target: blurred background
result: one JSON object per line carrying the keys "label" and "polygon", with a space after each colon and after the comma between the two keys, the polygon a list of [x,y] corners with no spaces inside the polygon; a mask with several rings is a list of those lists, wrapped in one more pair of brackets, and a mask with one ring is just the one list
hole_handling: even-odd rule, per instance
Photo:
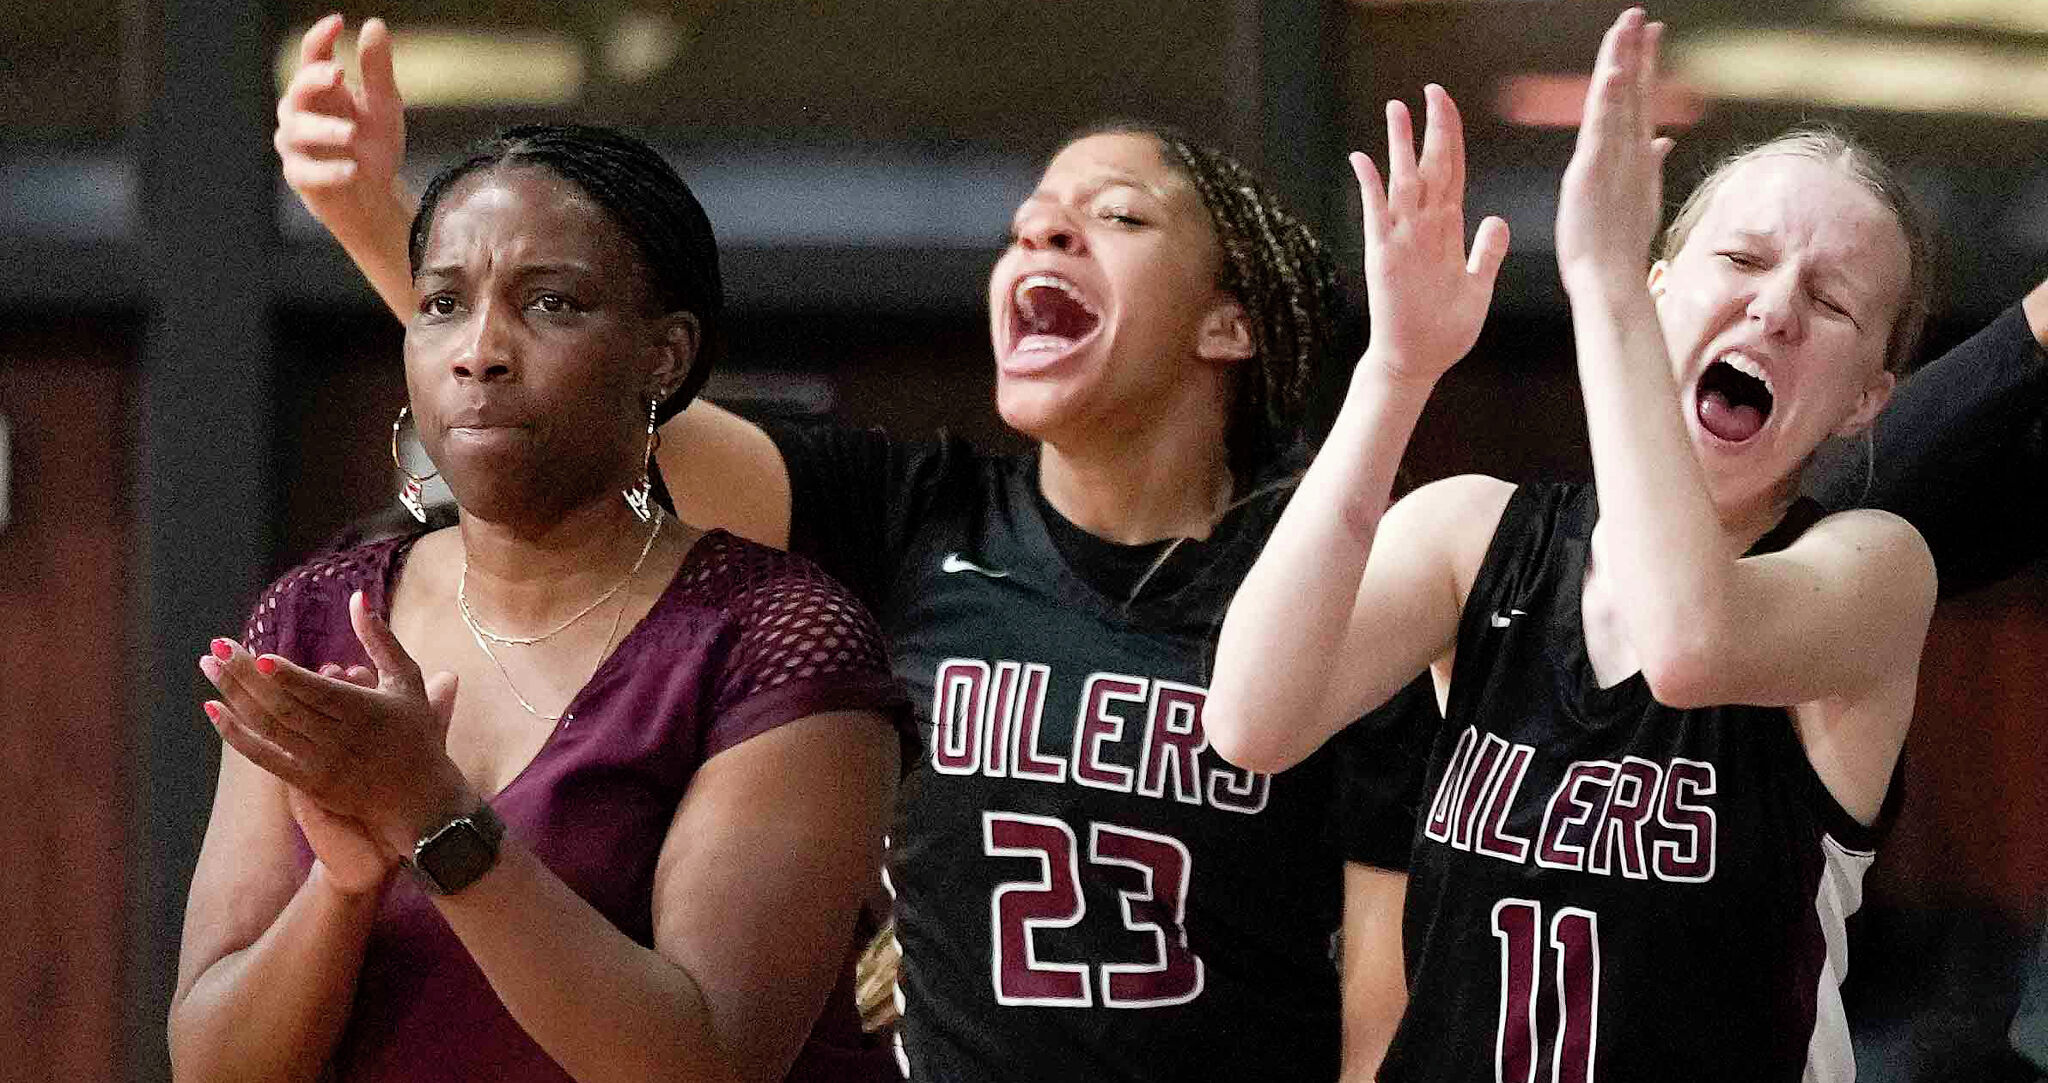
{"label": "blurred background", "polygon": [[[0,1080],[168,1080],[162,1035],[186,883],[209,808],[217,742],[201,715],[196,657],[210,635],[236,632],[260,585],[351,521],[389,506],[396,489],[384,442],[403,393],[399,327],[276,177],[272,108],[303,29],[329,9],[299,0],[0,0],[0,810]],[[512,121],[559,117],[626,126],[666,150],[702,197],[719,231],[734,319],[732,360],[710,394],[758,410],[833,414],[911,434],[943,426],[1005,443],[990,404],[984,284],[1010,212],[1063,132],[1111,116],[1166,120],[1267,172],[1352,265],[1358,248],[1345,148],[1384,154],[1380,102],[1438,80],[1463,104],[1472,156],[1470,210],[1507,216],[1515,244],[1484,338],[1438,393],[1409,458],[1414,481],[1474,469],[1522,480],[1585,477],[1589,466],[1549,234],[1557,185],[1598,35],[1620,5],[1569,0],[597,0],[576,4],[398,0],[373,9],[396,27],[415,185],[469,140]],[[1982,326],[2048,271],[2048,0],[1667,0],[1652,12],[1671,23],[1663,117],[1679,140],[1666,188],[1679,195],[1719,153],[1805,119],[1838,120],[1899,162],[1939,222],[1945,276],[1928,357]],[[2048,577],[2040,571],[1945,604],[1937,617],[1907,764],[1907,810],[1856,922],[1849,995],[1866,1080],[2034,1080],[2005,1044],[2048,890],[2048,786],[2041,781]],[[2044,500],[2038,478],[2013,499]]]}

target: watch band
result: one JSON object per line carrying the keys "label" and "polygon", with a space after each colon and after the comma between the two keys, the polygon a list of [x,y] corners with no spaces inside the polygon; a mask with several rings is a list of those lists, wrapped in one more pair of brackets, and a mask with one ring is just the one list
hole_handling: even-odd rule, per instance
{"label": "watch band", "polygon": [[454,895],[479,879],[495,865],[505,831],[503,822],[486,801],[470,814],[457,817],[422,837],[415,845],[412,855],[403,862],[407,870],[427,892],[437,895]]}

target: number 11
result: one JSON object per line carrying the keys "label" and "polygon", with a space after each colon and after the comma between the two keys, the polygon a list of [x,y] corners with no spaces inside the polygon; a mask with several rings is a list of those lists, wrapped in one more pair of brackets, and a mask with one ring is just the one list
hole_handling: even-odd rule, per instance
{"label": "number 11", "polygon": [[[1542,925],[1542,907],[1539,902],[1512,898],[1499,901],[1492,910],[1492,933],[1501,941],[1500,1010],[1496,1047],[1496,1083],[1534,1083],[1538,1051],[1537,1020],[1538,976],[1545,958],[1539,935]],[[1548,941],[1556,962],[1555,985],[1559,1019],[1552,1054],[1553,1083],[1594,1083],[1594,1055],[1597,1041],[1600,971],[1597,914],[1585,909],[1567,907],[1558,909],[1550,922]]]}

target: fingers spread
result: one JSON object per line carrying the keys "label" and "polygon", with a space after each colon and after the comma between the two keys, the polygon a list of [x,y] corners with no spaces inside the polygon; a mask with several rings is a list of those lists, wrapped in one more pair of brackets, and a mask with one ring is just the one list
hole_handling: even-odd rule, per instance
{"label": "fingers spread", "polygon": [[1383,237],[1387,207],[1386,195],[1376,166],[1368,155],[1353,151],[1348,158],[1358,183],[1363,211],[1363,222],[1366,244],[1370,247],[1377,245]]}
{"label": "fingers spread", "polygon": [[339,13],[325,16],[315,22],[301,38],[299,57],[302,66],[318,61],[331,61],[334,56],[334,46],[344,27],[344,19]]}
{"label": "fingers spread", "polygon": [[253,763],[267,772],[290,784],[298,784],[304,780],[306,773],[301,754],[304,747],[287,734],[282,734],[252,722],[230,704],[220,701],[208,701],[207,715],[223,741]]}
{"label": "fingers spread", "polygon": [[385,23],[380,18],[371,18],[364,23],[358,36],[358,55],[362,78],[363,104],[368,108],[379,112],[402,109],[402,103],[396,83],[393,58],[393,39]]}
{"label": "fingers spread", "polygon": [[[276,689],[281,698],[291,703],[294,714],[311,714],[334,720],[347,720],[378,711],[374,685],[367,687],[348,679],[339,666],[327,665],[321,673],[311,672],[279,656],[265,655],[264,660],[273,662],[276,666],[266,683]],[[335,672],[331,674],[323,672],[331,667]]]}
{"label": "fingers spread", "polygon": [[1416,202],[1417,164],[1411,115],[1405,103],[1396,100],[1387,102],[1386,111],[1389,164],[1386,175],[1388,202],[1391,207],[1398,208],[1411,206]]}
{"label": "fingers spread", "polygon": [[320,720],[301,703],[281,691],[274,682],[256,668],[255,659],[245,648],[235,643],[227,660],[210,655],[211,665],[202,661],[202,669],[220,692],[224,703],[235,711],[244,726],[264,734],[274,741],[290,740],[296,747],[308,744]]}
{"label": "fingers spread", "polygon": [[1482,283],[1485,289],[1490,292],[1509,247],[1510,233],[1507,223],[1501,217],[1489,216],[1479,224],[1467,262],[1467,273]]}
{"label": "fingers spread", "polygon": [[1426,113],[1426,131],[1420,167],[1427,191],[1425,199],[1440,195],[1461,196],[1465,182],[1465,153],[1461,116],[1453,99],[1439,84],[1430,84],[1425,87]]}

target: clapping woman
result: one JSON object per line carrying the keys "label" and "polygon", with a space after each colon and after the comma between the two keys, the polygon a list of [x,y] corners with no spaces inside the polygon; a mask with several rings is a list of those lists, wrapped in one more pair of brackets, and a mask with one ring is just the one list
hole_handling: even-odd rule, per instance
{"label": "clapping woman", "polygon": [[217,797],[191,894],[169,1038],[180,1079],[742,1080],[887,1078],[887,1050],[863,1048],[846,983],[855,927],[897,781],[902,706],[877,629],[858,603],[806,561],[673,520],[652,465],[654,427],[683,408],[704,383],[718,343],[722,304],[715,247],[704,213],[672,169],[645,145],[602,129],[535,127],[509,130],[433,181],[411,229],[409,257],[418,293],[404,344],[410,421],[460,506],[459,526],[327,554],[281,578],[258,605],[241,640],[217,639],[200,665],[220,694],[205,707],[225,743]]}

